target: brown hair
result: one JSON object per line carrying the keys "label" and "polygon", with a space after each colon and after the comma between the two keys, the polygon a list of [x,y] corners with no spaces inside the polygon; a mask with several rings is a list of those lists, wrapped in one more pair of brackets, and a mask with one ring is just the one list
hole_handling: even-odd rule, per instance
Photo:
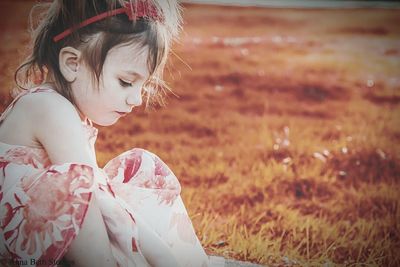
{"label": "brown hair", "polygon": [[[15,73],[15,80],[19,90],[25,90],[35,84],[40,84],[47,75],[51,75],[56,90],[75,105],[75,101],[69,83],[65,80],[59,69],[59,52],[63,47],[70,46],[81,50],[85,61],[93,73],[98,83],[108,51],[117,45],[138,43],[141,47],[149,46],[149,55],[147,61],[150,74],[150,78],[145,84],[147,96],[146,106],[154,102],[162,103],[163,95],[168,87],[163,80],[163,71],[170,49],[171,44],[179,31],[181,21],[180,8],[176,0],[145,0],[153,4],[157,8],[157,12],[163,16],[162,22],[148,18],[139,18],[133,21],[129,20],[127,15],[123,14],[112,16],[81,28],[74,30],[71,34],[57,42],[53,41],[54,36],[71,27],[75,27],[85,20],[101,13],[121,7],[126,2],[131,2],[134,7],[137,0],[126,1],[119,0],[55,0],[51,3],[42,3],[37,5],[31,10],[30,19],[32,34],[32,51],[25,61],[19,66]],[[36,27],[33,18],[39,18]],[[33,14],[39,9],[39,15]]]}

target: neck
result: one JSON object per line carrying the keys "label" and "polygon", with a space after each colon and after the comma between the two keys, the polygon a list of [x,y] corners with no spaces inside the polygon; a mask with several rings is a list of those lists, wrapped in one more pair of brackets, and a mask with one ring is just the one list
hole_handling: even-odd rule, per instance
{"label": "neck", "polygon": [[75,109],[77,110],[78,114],[79,115],[82,122],[87,123],[88,119],[88,117],[83,114],[79,109],[78,107],[74,105]]}
{"label": "neck", "polygon": [[[42,85],[46,86],[47,85],[51,87],[51,88],[55,88],[55,84],[51,78],[50,79],[51,75],[48,74],[45,80]],[[74,105],[75,108],[82,122],[87,123],[88,120],[87,116],[84,115],[76,105]]]}

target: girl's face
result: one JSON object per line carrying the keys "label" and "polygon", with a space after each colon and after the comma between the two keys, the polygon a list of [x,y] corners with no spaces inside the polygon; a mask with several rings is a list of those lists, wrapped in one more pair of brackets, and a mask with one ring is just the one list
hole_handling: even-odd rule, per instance
{"label": "girl's face", "polygon": [[133,108],[142,105],[142,92],[144,83],[149,77],[149,73],[147,65],[148,47],[139,48],[137,45],[126,45],[122,46],[116,46],[109,51],[105,60],[102,72],[99,79],[98,88],[95,88],[92,72],[85,64],[81,64],[76,79],[71,87],[75,98],[77,107],[81,114],[97,124],[103,126],[108,126],[114,124],[121,117],[132,111]]}

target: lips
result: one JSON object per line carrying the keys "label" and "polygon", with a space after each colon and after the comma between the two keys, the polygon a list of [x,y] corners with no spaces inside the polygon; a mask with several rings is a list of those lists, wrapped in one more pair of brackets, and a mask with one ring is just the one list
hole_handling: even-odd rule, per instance
{"label": "lips", "polygon": [[120,112],[116,111],[116,113],[117,113],[121,116],[125,116],[129,113],[127,112]]}

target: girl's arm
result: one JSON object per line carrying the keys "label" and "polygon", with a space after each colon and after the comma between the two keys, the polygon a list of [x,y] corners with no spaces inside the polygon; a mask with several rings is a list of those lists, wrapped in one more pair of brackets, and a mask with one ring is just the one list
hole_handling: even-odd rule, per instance
{"label": "girl's arm", "polygon": [[[81,120],[73,105],[66,99],[59,95],[54,93],[42,93],[31,95],[25,99],[24,104],[28,107],[31,124],[32,133],[35,137],[43,146],[48,154],[50,159],[53,164],[60,164],[73,162],[86,164],[97,167],[97,164],[90,155],[88,143],[83,129]],[[110,243],[102,216],[95,197],[93,194],[85,220],[79,233],[69,248],[66,256],[68,260],[75,264],[72,266],[86,267],[99,266],[110,267],[117,266],[116,262],[112,254]]]}
{"label": "girl's arm", "polygon": [[46,151],[52,164],[59,164],[75,162],[91,165],[97,167],[97,164],[91,156],[86,135],[80,118],[74,106],[66,99],[60,95],[55,93],[42,93],[25,96],[21,100],[26,100],[24,104],[29,106],[29,113],[31,123],[30,128],[34,137],[42,144]]}
{"label": "girl's arm", "polygon": [[69,248],[65,256],[68,261],[74,266],[85,267],[101,266],[104,267],[117,266],[116,262],[111,253],[111,249],[109,240],[107,234],[97,202],[93,193],[85,220],[79,233]]}

